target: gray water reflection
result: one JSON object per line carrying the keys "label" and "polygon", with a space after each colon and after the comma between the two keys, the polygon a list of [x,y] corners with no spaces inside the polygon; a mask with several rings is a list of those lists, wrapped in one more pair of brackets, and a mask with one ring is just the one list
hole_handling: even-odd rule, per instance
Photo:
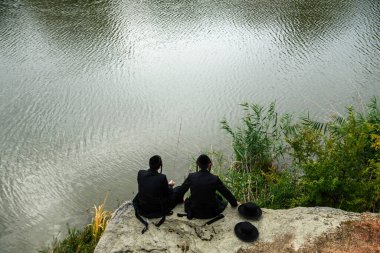
{"label": "gray water reflection", "polygon": [[[323,117],[335,110],[342,111],[345,104],[352,103],[359,105],[373,95],[380,96],[380,2],[376,0],[317,0],[274,0],[235,0],[231,1],[193,0],[123,0],[103,1],[67,0],[0,0],[0,238],[1,252],[32,252],[41,247],[56,234],[65,230],[65,224],[83,225],[88,215],[86,210],[103,199],[106,192],[110,191],[108,206],[113,209],[120,202],[131,197],[136,187],[135,178],[137,170],[146,167],[147,158],[156,153],[163,155],[165,170],[169,177],[181,182],[187,171],[191,157],[212,147],[229,152],[229,139],[220,129],[218,121],[224,116],[236,123],[240,115],[238,104],[244,101],[263,103],[277,100],[280,110],[300,113],[310,110],[313,115]],[[177,142],[181,123],[180,143]]]}

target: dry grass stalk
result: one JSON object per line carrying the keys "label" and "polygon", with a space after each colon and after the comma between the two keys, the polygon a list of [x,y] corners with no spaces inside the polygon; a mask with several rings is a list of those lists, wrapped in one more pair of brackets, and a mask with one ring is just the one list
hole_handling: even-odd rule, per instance
{"label": "dry grass stalk", "polygon": [[94,207],[95,211],[94,216],[92,219],[92,224],[90,224],[92,229],[92,234],[95,239],[101,238],[100,237],[105,230],[109,220],[112,216],[112,212],[111,212],[104,210],[104,208],[108,195],[108,193],[107,193],[104,200],[102,204],[100,204],[97,208],[96,204]]}

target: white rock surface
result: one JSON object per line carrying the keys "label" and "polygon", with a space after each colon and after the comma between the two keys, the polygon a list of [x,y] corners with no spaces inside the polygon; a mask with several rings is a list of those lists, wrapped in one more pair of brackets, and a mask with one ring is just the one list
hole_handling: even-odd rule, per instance
{"label": "white rock surface", "polygon": [[132,203],[127,201],[116,210],[96,248],[95,253],[112,252],[116,253],[129,252],[145,252],[156,253],[160,252],[171,253],[183,252],[202,253],[224,252],[231,253],[246,249],[255,244],[261,242],[270,243],[285,235],[291,235],[290,247],[297,250],[317,237],[338,227],[343,221],[359,219],[360,214],[348,212],[337,209],[322,207],[313,207],[309,208],[301,207],[283,210],[263,209],[263,215],[259,221],[249,221],[257,227],[260,234],[258,240],[252,243],[244,243],[237,238],[234,233],[234,227],[238,222],[247,220],[238,215],[237,208],[228,207],[224,212],[225,218],[210,225],[201,226],[208,220],[189,220],[185,217],[179,218],[176,214],[183,211],[183,205],[179,205],[173,210],[174,214],[167,217],[165,223],[159,228],[153,225],[160,219],[149,219],[149,229],[146,233],[141,234],[143,226],[135,217]]}

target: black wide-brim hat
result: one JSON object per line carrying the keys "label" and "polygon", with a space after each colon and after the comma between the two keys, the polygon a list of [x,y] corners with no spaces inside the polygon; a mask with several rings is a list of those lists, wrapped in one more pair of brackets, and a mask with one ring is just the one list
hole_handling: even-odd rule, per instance
{"label": "black wide-brim hat", "polygon": [[244,217],[248,219],[252,219],[256,220],[260,218],[262,214],[262,211],[260,207],[255,204],[251,202],[246,202],[248,203],[243,204],[238,207],[238,212]]}
{"label": "black wide-brim hat", "polygon": [[240,222],[235,225],[234,230],[235,233],[237,237],[241,240],[245,242],[252,242],[256,240],[258,238],[259,234],[259,233],[256,227],[249,222],[245,221],[244,222]]}

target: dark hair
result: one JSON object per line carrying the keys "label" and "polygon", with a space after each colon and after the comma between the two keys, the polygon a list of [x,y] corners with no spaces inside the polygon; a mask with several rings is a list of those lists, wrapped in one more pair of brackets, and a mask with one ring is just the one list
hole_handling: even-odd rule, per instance
{"label": "dark hair", "polygon": [[155,155],[151,157],[149,161],[149,165],[150,169],[157,170],[162,166],[162,160],[160,156],[159,155]]}
{"label": "dark hair", "polygon": [[203,154],[199,156],[196,162],[197,166],[198,166],[203,170],[208,168],[210,163],[212,163],[210,158],[207,155]]}

